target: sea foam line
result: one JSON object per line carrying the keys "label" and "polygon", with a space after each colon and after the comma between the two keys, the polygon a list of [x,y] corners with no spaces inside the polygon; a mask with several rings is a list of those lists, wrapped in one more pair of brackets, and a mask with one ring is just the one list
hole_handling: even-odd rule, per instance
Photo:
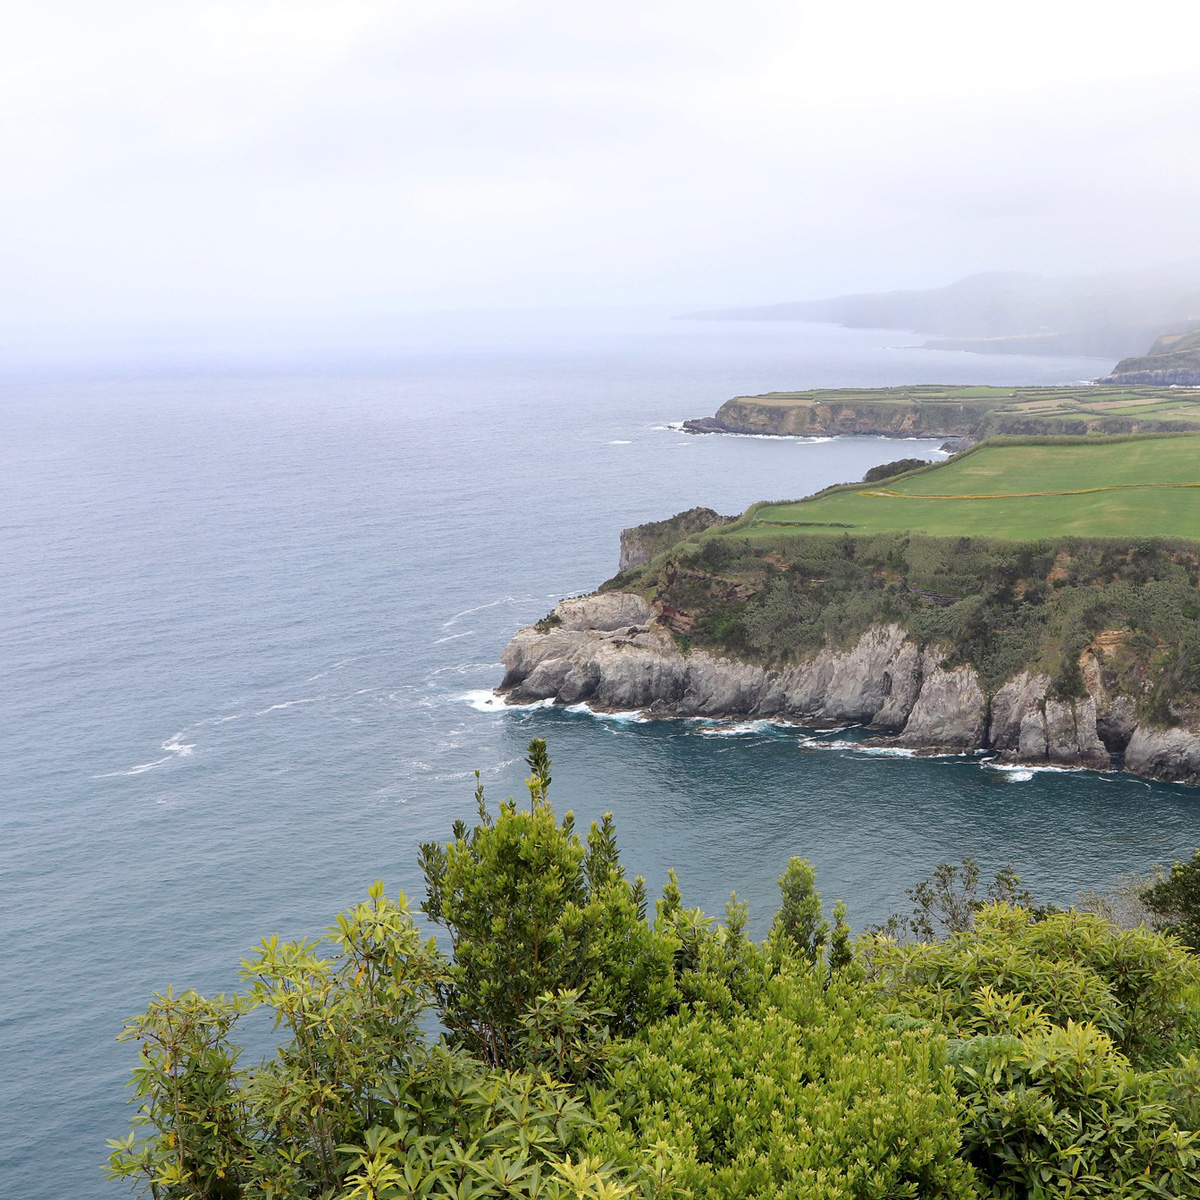
{"label": "sea foam line", "polygon": [[449,619],[442,623],[442,628],[449,628],[463,617],[498,606],[506,604],[523,605],[533,603],[535,598],[530,597],[520,598],[512,596],[507,596],[462,611],[452,615]]}
{"label": "sea foam line", "polygon": [[333,664],[322,671],[307,678],[304,682],[314,682],[339,669],[355,661],[360,656],[351,656]]}
{"label": "sea foam line", "polygon": [[554,702],[553,697],[525,704],[508,704],[491,689],[476,689],[460,695],[456,699],[467,704],[476,711],[485,712],[496,712],[512,710],[518,711],[538,709],[552,706]]}
{"label": "sea foam line", "polygon": [[181,730],[162,743],[160,748],[169,752],[165,756],[142,764],[138,764],[126,770],[107,772],[92,777],[96,779],[137,776],[179,758],[184,758],[192,755],[196,747],[196,743],[184,743],[182,739],[186,730]]}
{"label": "sea foam line", "polygon": [[1032,779],[1035,774],[1045,773],[1078,774],[1083,772],[1086,768],[1051,765],[1036,765],[1016,763],[1004,763],[990,760],[980,763],[980,768],[1002,774],[1012,782],[1026,782]]}
{"label": "sea foam line", "polygon": [[473,630],[469,630],[463,632],[447,635],[435,640],[433,644],[438,645],[462,638],[472,636],[477,631]]}
{"label": "sea foam line", "polygon": [[277,710],[288,709],[295,706],[315,703],[319,702],[324,698],[320,697],[314,698],[301,698],[273,704],[266,708],[256,711],[255,716],[264,715]]}

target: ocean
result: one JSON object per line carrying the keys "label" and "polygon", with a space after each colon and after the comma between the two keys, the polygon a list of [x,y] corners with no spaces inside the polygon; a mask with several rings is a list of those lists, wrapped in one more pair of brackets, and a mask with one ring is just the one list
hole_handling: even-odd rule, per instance
{"label": "ocean", "polygon": [[0,380],[0,931],[7,958],[0,976],[0,1196],[23,1200],[123,1196],[101,1176],[106,1138],[124,1134],[134,1048],[114,1042],[123,1022],[168,984],[216,992],[236,987],[239,960],[262,935],[315,936],[376,879],[420,902],[416,848],[472,814],[475,769],[493,802],[522,791],[527,741],[545,736],[553,762],[552,800],[585,820],[613,810],[626,865],[657,892],[674,866],[688,902],[718,913],[732,889],[750,904],[753,931],[764,932],[789,855],[809,857],[827,904],[844,897],[857,928],[904,906],[904,891],[942,860],[973,854],[990,870],[1010,860],[1036,896],[1059,902],[1200,845],[1200,792],[1112,774],[995,770],[976,759],[909,759],[856,747],[852,731],[815,735],[760,723],[651,722],[543,708],[505,711],[489,701],[505,639],[568,594],[590,590],[616,571],[619,529],[702,503],[733,514],[757,499],[798,497],[897,457],[938,457],[937,443],[854,438],[814,441],[686,435],[676,427],[736,394],[799,387],[929,382],[1066,383],[1101,373],[1097,360],[960,355],[891,347],[902,335],[783,323],[702,323],[632,312],[453,323],[431,337],[428,323],[373,360],[165,364]]}

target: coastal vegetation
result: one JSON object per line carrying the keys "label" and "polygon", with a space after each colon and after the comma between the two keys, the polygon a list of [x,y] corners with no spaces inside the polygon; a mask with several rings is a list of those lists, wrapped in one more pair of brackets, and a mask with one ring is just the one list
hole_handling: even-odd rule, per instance
{"label": "coastal vegetation", "polygon": [[[975,876],[947,867],[914,897],[926,913],[954,914],[943,936],[851,935],[842,904],[828,923],[811,866],[799,859],[780,865],[781,908],[762,942],[748,936],[746,907],[732,895],[721,921],[688,907],[673,872],[652,910],[644,881],[625,878],[611,817],[578,834],[572,814],[553,812],[546,743],[530,743],[528,802],[504,801],[494,813],[476,789],[476,823],[455,822],[450,842],[423,847],[424,916],[449,935],[443,947],[424,934],[404,898],[389,899],[378,884],[320,940],[289,943],[268,936],[242,965],[243,991],[213,998],[167,989],[123,1033],[139,1046],[133,1130],[112,1143],[110,1174],[160,1199],[485,1200],[490,1197],[682,1200],[917,1198],[1032,1200],[1036,1197],[1185,1197],[1200,1192],[1200,960],[1166,931],[1120,928],[1090,913],[1031,907],[1010,870],[982,897]],[[244,1064],[237,1027],[255,1011],[271,1015],[280,1047],[258,1064]]]}
{"label": "coastal vegetation", "polygon": [[802,501],[755,505],[736,522],[692,536],[637,570],[622,572],[603,588],[640,592],[655,603],[683,644],[766,664],[796,662],[826,646],[849,646],[870,627],[895,622],[920,646],[943,646],[948,663],[969,663],[991,690],[1026,669],[1050,676],[1053,694],[1064,700],[1086,696],[1080,656],[1091,655],[1109,690],[1129,694],[1143,713],[1168,726],[1200,704],[1200,436],[1092,440],[1024,440],[984,444],[941,465],[925,466],[874,485],[841,485]]}

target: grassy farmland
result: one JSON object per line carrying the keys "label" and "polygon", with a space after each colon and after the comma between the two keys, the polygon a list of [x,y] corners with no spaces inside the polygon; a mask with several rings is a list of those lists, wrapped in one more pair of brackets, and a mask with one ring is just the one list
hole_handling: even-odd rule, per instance
{"label": "grassy farmland", "polygon": [[918,646],[940,645],[950,663],[971,663],[987,691],[1025,670],[1047,674],[1059,699],[1083,696],[1080,656],[1086,652],[1102,663],[1106,685],[1133,698],[1140,713],[1157,725],[1171,725],[1185,709],[1200,717],[1200,433],[1110,438],[1002,439],[973,448],[946,462],[870,483],[839,485],[802,501],[756,504],[735,521],[698,532],[679,521],[679,540],[659,550],[647,564],[621,572],[602,587],[638,591],[660,607],[662,621],[685,649],[693,647],[769,664],[797,661],[825,646],[850,647],[871,626],[896,622]]}
{"label": "grassy farmland", "polygon": [[936,536],[979,536],[1009,539],[1037,539],[1062,536],[1132,538],[1152,536],[1200,540],[1200,436],[1196,435],[1079,441],[1020,441],[985,444],[951,461],[872,486],[849,485],[798,502],[758,505],[727,532],[756,537],[794,532],[865,535],[904,529]]}

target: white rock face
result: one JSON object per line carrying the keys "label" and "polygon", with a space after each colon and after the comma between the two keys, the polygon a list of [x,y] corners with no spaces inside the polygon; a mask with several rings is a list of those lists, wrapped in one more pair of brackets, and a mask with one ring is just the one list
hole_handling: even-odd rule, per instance
{"label": "white rock face", "polygon": [[909,745],[943,747],[949,749],[975,749],[984,745],[986,700],[975,671],[965,664],[947,670],[939,664],[943,654],[928,648],[922,656],[922,683],[913,708],[901,732],[901,740]]}
{"label": "white rock face", "polygon": [[1066,702],[1049,697],[1050,678],[1025,671],[1004,683],[989,700],[974,669],[970,665],[944,666],[946,647],[918,648],[897,624],[872,626],[848,649],[826,648],[799,664],[776,670],[698,650],[684,654],[642,596],[618,592],[564,601],[554,610],[560,621],[543,634],[530,627],[517,633],[502,653],[506,673],[498,691],[513,704],[548,699],[610,711],[644,710],[655,716],[774,717],[820,726],[853,723],[898,733],[900,744],[931,750],[991,749],[1014,761],[1109,768],[1112,754],[1124,752],[1127,770],[1159,778],[1200,784],[1200,731],[1182,727],[1163,731],[1139,726],[1132,698],[1107,695],[1091,662],[1083,663],[1087,697]]}
{"label": "white rock face", "polygon": [[611,592],[591,596],[568,599],[559,603],[554,611],[561,621],[561,629],[573,630],[613,631],[633,625],[647,624],[653,621],[656,615],[653,609],[639,594],[621,592]]}
{"label": "white rock face", "polygon": [[1195,785],[1200,783],[1200,738],[1195,730],[1179,727],[1168,729],[1152,729],[1139,726],[1134,731],[1125,752],[1125,769],[1135,773]]}

